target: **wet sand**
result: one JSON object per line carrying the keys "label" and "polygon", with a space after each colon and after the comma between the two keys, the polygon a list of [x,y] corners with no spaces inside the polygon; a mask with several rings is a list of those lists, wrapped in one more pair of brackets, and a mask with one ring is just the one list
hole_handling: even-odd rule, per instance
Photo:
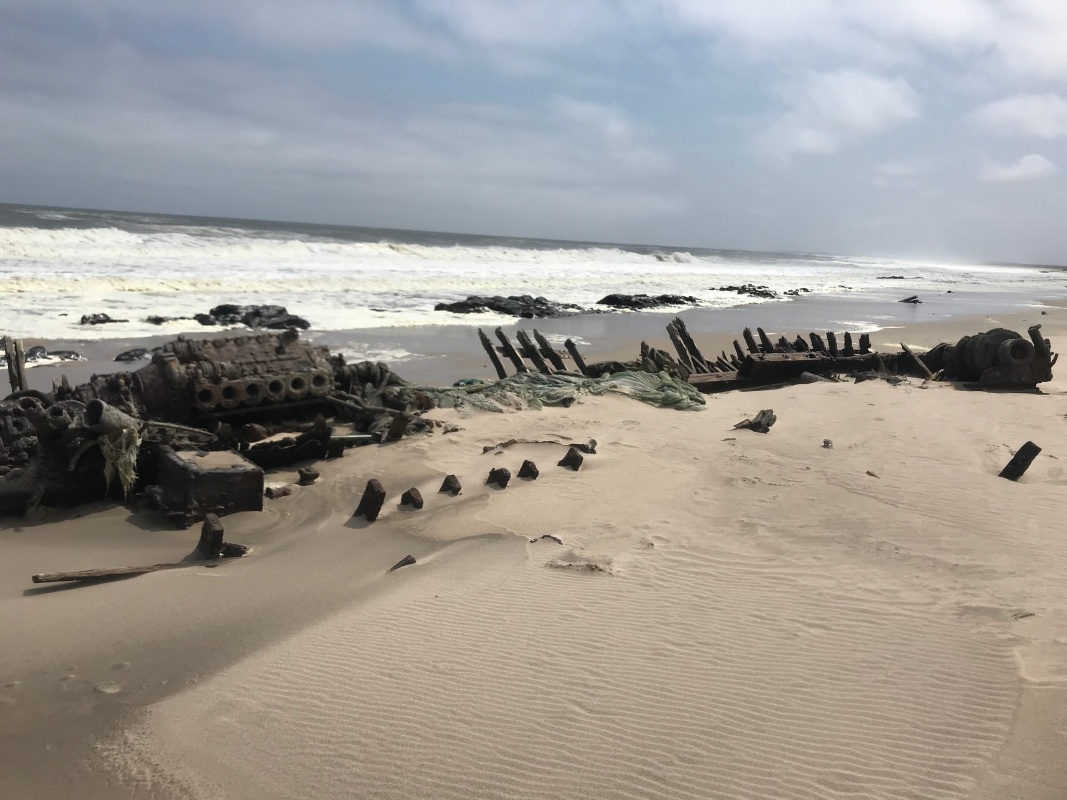
{"label": "wet sand", "polygon": [[[3,521],[0,540],[0,797],[336,797],[1062,797],[1067,785],[1064,765],[1067,653],[1061,637],[1067,608],[1067,543],[1059,533],[1067,442],[1063,403],[1067,379],[1059,377],[1036,393],[962,392],[947,385],[827,384],[713,396],[702,412],[663,411],[620,397],[585,398],[570,408],[459,417],[453,409],[432,412],[464,430],[351,451],[345,459],[321,463],[321,481],[253,512],[225,517],[227,539],[256,547],[249,559],[84,586],[34,587],[28,577],[35,572],[180,560],[194,549],[199,530],[173,531],[156,514],[103,505]],[[1067,336],[1067,310],[1048,302],[1046,310],[911,325],[872,336],[876,348],[903,341],[924,347],[998,325],[1020,329],[1039,321],[1055,347]],[[556,467],[559,445],[522,445],[484,456],[481,447],[515,437],[599,440],[600,449],[576,474]],[[603,342],[588,336],[590,358],[632,356],[641,337],[666,347],[661,328]],[[349,518],[369,477],[381,479],[391,497],[373,525]],[[490,466],[517,467],[525,457],[537,461],[543,477],[497,490],[481,484]],[[1019,484],[995,476],[1027,438],[1045,449]],[[767,436],[731,428],[762,407],[773,407],[780,420]],[[460,329],[438,349],[466,348],[472,370],[481,364],[473,329]],[[705,349],[728,343],[751,318],[718,334],[687,320]],[[421,513],[401,510],[395,501],[408,486],[420,487],[428,505]],[[466,489],[457,499],[435,494],[444,474],[459,474]],[[409,553],[419,562],[392,574],[385,570]],[[271,473],[267,483],[293,481],[295,468]],[[437,383],[412,363],[408,377]],[[469,373],[447,357],[453,379]],[[31,369],[34,382],[59,368]]]}

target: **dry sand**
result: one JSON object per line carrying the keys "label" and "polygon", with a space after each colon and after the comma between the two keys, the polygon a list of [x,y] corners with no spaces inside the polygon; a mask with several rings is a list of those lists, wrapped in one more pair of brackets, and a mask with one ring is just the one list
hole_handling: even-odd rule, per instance
{"label": "dry sand", "polygon": [[[250,559],[74,588],[29,588],[30,573],[176,560],[193,550],[198,532],[159,530],[159,517],[109,507],[46,515],[0,533],[0,797],[321,798],[638,798],[1062,798],[1067,792],[1067,583],[1067,544],[1060,527],[1067,473],[1065,376],[1036,394],[959,391],[948,385],[820,384],[712,396],[702,412],[666,412],[620,397],[588,398],[570,408],[461,418],[451,409],[432,412],[464,430],[351,451],[345,459],[320,464],[321,481],[252,513],[226,517],[227,539],[257,547]],[[554,466],[565,450],[556,444],[519,445],[484,455],[481,447],[515,437],[601,442],[578,473]],[[873,340],[927,345],[993,326],[987,319],[875,335]],[[370,477],[381,479],[390,497],[377,523],[349,519]],[[538,462],[542,477],[500,490],[482,485],[491,466],[516,470],[526,457]],[[1019,483],[996,477],[1015,449],[1030,438],[1045,450]],[[732,430],[732,424],[766,406],[779,415],[770,435]],[[1067,310],[1039,317],[1054,345],[1067,340]],[[428,501],[421,512],[399,509],[399,494],[414,485]],[[465,490],[457,499],[435,493],[446,473],[460,475]],[[419,563],[388,574],[387,568],[410,552]],[[1023,317],[996,321],[1025,330]]]}

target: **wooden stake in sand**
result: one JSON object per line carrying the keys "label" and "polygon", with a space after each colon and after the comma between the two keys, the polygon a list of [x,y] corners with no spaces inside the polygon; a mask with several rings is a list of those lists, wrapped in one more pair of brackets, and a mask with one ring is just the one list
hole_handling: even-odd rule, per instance
{"label": "wooden stake in sand", "polygon": [[25,374],[25,355],[21,340],[14,340],[9,337],[4,337],[4,345],[11,389],[12,393],[26,390],[27,382]]}
{"label": "wooden stake in sand", "polygon": [[367,484],[360,503],[352,516],[362,516],[369,522],[374,522],[379,514],[386,497],[386,493],[380,482],[376,479],[370,479]]}

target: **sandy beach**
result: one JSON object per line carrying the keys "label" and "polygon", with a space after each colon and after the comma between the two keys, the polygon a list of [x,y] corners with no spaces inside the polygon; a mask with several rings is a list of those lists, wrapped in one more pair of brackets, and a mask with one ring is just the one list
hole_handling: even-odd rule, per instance
{"label": "sandy beach", "polygon": [[[177,561],[194,550],[200,529],[172,530],[158,514],[104,504],[0,520],[0,796],[15,798],[680,798],[1062,798],[1067,788],[1066,544],[1059,528],[1067,476],[1066,378],[1058,376],[1035,393],[967,391],[945,383],[825,383],[713,395],[699,412],[658,409],[621,396],[586,397],[570,407],[463,416],[451,408],[429,414],[462,430],[349,451],[346,458],[319,463],[320,482],[266,504],[264,512],[225,516],[226,539],[255,547],[249,558],[88,585],[32,586],[31,573]],[[871,336],[876,349],[932,345],[999,325],[1020,330],[1039,322],[1056,351],[1067,341],[1067,309],[1049,300],[1046,308],[988,318],[960,317],[888,329]],[[389,494],[381,518],[370,524],[351,515],[369,478],[379,478]],[[1017,484],[996,475],[1027,439],[1044,450]],[[491,467],[517,468],[526,458],[542,470],[537,481],[515,479],[503,490],[483,484]],[[594,438],[599,446],[577,473],[556,466],[568,442]],[[593,342],[596,357],[632,356],[639,337]],[[779,415],[769,435],[732,428],[764,407]],[[398,507],[400,493],[417,486],[427,501],[421,512]],[[458,498],[436,493],[450,472],[464,483]],[[701,332],[700,342],[718,350],[737,334]],[[268,473],[268,484],[295,482],[295,468]],[[551,440],[482,451],[514,438]],[[386,572],[408,554],[417,564]],[[472,335],[469,364],[481,365]]]}

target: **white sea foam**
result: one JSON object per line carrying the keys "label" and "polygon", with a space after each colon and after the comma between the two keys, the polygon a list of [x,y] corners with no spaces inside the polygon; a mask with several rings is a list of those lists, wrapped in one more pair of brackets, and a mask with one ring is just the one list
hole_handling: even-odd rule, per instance
{"label": "white sea foam", "polygon": [[[763,301],[717,289],[721,286],[748,283],[764,284],[779,292],[804,286],[816,294],[869,293],[918,288],[931,293],[955,289],[1002,291],[1048,284],[1050,293],[1063,285],[1063,275],[1023,267],[931,264],[882,260],[741,254],[637,253],[611,246],[546,249],[503,246],[451,246],[270,237],[252,228],[187,226],[134,232],[113,227],[49,229],[26,227],[0,228],[0,312],[6,334],[50,338],[84,338],[165,334],[189,328],[189,321],[156,326],[142,322],[148,315],[191,316],[224,302],[279,304],[310,320],[316,331],[443,324],[500,324],[513,320],[492,314],[462,315],[433,311],[436,302],[460,300],[471,294],[528,294],[589,306],[610,292],[695,295],[703,306],[724,307]],[[129,323],[96,327],[80,326],[80,315],[102,312]],[[906,274],[910,280],[878,281],[885,274]]]}

